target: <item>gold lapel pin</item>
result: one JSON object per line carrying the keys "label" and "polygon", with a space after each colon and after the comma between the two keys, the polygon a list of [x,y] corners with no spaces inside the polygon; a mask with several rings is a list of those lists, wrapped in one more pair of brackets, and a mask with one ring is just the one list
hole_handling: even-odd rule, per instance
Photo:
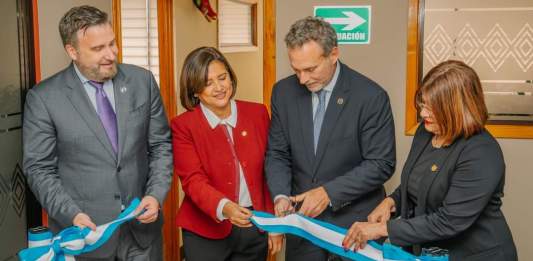
{"label": "gold lapel pin", "polygon": [[337,104],[340,105],[342,105],[344,103],[344,99],[342,98],[338,98],[337,100]]}
{"label": "gold lapel pin", "polygon": [[431,166],[431,171],[434,172],[436,172],[438,170],[438,166],[434,164]]}
{"label": "gold lapel pin", "polygon": [[247,136],[247,131],[242,131],[241,134],[243,137]]}

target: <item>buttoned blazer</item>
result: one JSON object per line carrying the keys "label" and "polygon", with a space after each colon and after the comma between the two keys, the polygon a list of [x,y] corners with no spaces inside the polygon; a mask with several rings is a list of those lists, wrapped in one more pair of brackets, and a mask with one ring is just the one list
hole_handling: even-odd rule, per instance
{"label": "buttoned blazer", "polygon": [[391,243],[401,246],[421,245],[423,247],[430,247],[435,246],[449,250],[450,260],[517,260],[516,251],[512,236],[501,209],[505,178],[505,163],[500,146],[490,133],[485,130],[467,139],[459,138],[449,146],[445,155],[441,158],[435,160],[433,169],[428,169],[421,182],[417,197],[416,207],[409,203],[407,195],[407,185],[410,174],[418,159],[426,146],[430,146],[432,136],[421,123],[414,137],[410,152],[403,169],[401,179],[401,185],[390,195],[396,203],[397,214],[403,218],[388,221],[388,230]]}
{"label": "buttoned blazer", "polygon": [[[171,123],[173,138],[174,159],[175,173],[179,176],[184,193],[184,198],[179,210],[177,218],[177,225],[201,236],[214,239],[219,239],[227,237],[231,230],[231,223],[227,220],[221,222],[217,219],[216,210],[219,202],[223,197],[238,203],[238,192],[236,188],[236,181],[235,162],[222,125],[216,127],[212,129],[199,106],[190,111],[185,112],[173,119]],[[254,210],[272,212],[272,202],[267,188],[263,170],[269,123],[268,113],[264,105],[242,101],[236,101],[237,109],[237,123],[232,132],[235,151],[241,165],[251,198]]]}
{"label": "buttoned blazer", "polygon": [[[172,152],[170,131],[158,88],[153,75],[149,71],[133,65],[119,64],[117,73],[113,80],[118,132],[118,153],[115,154],[101,122],[72,64],[69,67],[41,82],[29,91],[26,97],[23,125],[23,161],[24,171],[31,189],[48,214],[50,229],[55,233],[64,228],[72,225],[73,218],[80,212],[88,214],[96,225],[104,224],[114,219],[120,214],[122,206],[130,203],[133,198],[141,198],[146,195],[152,195],[162,204],[170,186],[172,175]],[[145,225],[133,220],[127,224],[140,246],[146,247],[157,237],[161,236],[162,213],[157,222]],[[90,257],[105,257],[113,254],[118,242],[119,233],[115,232],[104,246],[86,255]]]}
{"label": "buttoned blazer", "polygon": [[300,84],[297,77],[293,75],[279,81],[273,89],[271,107],[272,116],[265,167],[269,188],[273,197],[277,195],[296,195],[320,186],[324,187],[332,203],[318,218],[348,228],[353,222],[366,220],[368,214],[386,195],[382,184],[392,176],[395,165],[395,139],[393,118],[387,93],[376,83],[340,62],[341,67],[336,84],[331,94],[322,125],[316,155],[314,151],[313,134],[312,95],[304,85]]}

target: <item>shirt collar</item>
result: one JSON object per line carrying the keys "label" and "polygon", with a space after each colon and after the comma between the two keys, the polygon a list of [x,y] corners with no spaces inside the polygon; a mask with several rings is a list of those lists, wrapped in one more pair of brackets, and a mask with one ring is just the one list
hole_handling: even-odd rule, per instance
{"label": "shirt collar", "polygon": [[[90,81],[90,80],[85,77],[79,70],[75,63],[73,63],[74,68],[76,73],[78,77],[82,83],[84,85]],[[110,81],[112,80],[107,80],[105,83],[104,81],[104,85],[109,81]]]}
{"label": "shirt collar", "polygon": [[331,93],[333,90],[335,86],[338,79],[338,78],[340,71],[340,64],[338,60],[336,63],[336,68],[333,76],[329,83],[325,86],[322,89]]}
{"label": "shirt collar", "polygon": [[79,70],[75,63],[73,63],[74,68],[77,75],[80,80],[81,80],[82,84],[84,84],[88,82],[89,81]]}
{"label": "shirt collar", "polygon": [[232,127],[233,128],[235,128],[237,121],[237,108],[236,103],[234,100],[230,100],[231,112],[230,116],[229,117],[225,119],[221,119],[213,112],[206,106],[204,105],[200,102],[200,105],[201,109],[209,124],[212,129],[216,127],[220,124],[226,124]]}

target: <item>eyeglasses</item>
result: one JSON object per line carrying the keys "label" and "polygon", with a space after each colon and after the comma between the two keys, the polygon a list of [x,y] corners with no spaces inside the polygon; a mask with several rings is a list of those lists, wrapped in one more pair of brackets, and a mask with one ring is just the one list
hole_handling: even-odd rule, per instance
{"label": "eyeglasses", "polygon": [[417,103],[417,106],[416,106],[419,110],[420,111],[424,110],[424,109],[429,112],[431,112],[432,111],[430,107],[427,104],[423,103]]}

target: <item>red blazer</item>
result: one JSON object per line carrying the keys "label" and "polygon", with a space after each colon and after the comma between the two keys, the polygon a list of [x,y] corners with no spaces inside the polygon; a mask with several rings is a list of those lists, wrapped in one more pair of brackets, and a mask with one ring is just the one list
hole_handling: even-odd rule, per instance
{"label": "red blazer", "polygon": [[[196,106],[194,110],[185,112],[174,118],[171,123],[173,140],[173,149],[175,173],[179,176],[185,196],[177,215],[177,225],[201,236],[213,239],[219,239],[227,237],[231,230],[231,223],[227,220],[219,222],[216,216],[216,211],[219,201],[224,197],[238,203],[235,185],[235,166],[231,151],[231,146],[227,141],[221,125],[212,130],[200,107]],[[270,121],[265,105],[237,100],[237,123],[233,131],[233,136],[236,152],[240,162],[250,194],[254,210],[273,212],[273,206],[264,175],[264,159],[267,143],[268,132]]]}

